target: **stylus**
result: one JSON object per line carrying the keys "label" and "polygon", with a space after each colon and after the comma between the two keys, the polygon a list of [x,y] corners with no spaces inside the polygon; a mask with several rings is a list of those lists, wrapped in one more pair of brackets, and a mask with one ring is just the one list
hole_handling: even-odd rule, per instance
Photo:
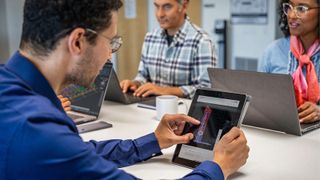
{"label": "stylus", "polygon": [[222,133],[223,130],[221,129],[219,129],[215,143],[216,145],[218,143],[221,137]]}

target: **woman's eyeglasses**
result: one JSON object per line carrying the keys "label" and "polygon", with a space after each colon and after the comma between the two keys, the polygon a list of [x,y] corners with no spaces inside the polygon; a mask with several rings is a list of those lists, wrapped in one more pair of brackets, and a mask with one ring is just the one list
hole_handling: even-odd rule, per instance
{"label": "woman's eyeglasses", "polygon": [[288,16],[288,14],[292,11],[294,11],[295,15],[299,18],[303,17],[309,10],[315,9],[319,9],[320,7],[309,7],[304,5],[300,5],[294,6],[289,3],[283,3],[282,5],[282,9],[285,15]]}

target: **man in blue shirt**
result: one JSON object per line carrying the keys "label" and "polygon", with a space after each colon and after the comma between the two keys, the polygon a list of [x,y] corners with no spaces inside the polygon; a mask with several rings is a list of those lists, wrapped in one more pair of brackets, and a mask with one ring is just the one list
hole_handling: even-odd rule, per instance
{"label": "man in blue shirt", "polygon": [[[71,83],[87,86],[91,84],[107,60],[111,58],[111,53],[117,51],[121,45],[117,32],[117,11],[122,5],[121,0],[97,0],[93,1],[77,0],[26,0],[24,8],[24,20],[20,48],[6,64],[0,67],[0,179],[137,179],[118,168],[134,164],[162,154],[160,150],[179,143],[186,143],[193,138],[192,134],[181,135],[181,130],[185,122],[199,125],[199,121],[184,115],[166,115],[160,122],[155,132],[134,140],[116,140],[83,142],[73,121],[66,115],[60,102],[56,95],[62,88]],[[246,139],[242,131],[238,128],[234,128],[215,146],[214,161],[205,161],[192,172],[183,178],[188,179],[224,179],[243,165],[248,157],[249,148],[246,144]]]}

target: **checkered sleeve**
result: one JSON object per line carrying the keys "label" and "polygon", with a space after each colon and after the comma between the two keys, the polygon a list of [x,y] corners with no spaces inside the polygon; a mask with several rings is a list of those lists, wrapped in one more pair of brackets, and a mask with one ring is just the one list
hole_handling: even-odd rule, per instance
{"label": "checkered sleeve", "polygon": [[193,63],[192,80],[192,85],[181,86],[180,88],[183,92],[185,97],[191,98],[193,97],[196,90],[196,88],[203,87],[210,87],[211,85],[207,71],[208,66],[209,67],[215,67],[216,65],[217,57],[216,59],[216,54],[213,43],[212,42],[209,38],[202,38],[200,40],[195,53],[195,55],[193,59]]}

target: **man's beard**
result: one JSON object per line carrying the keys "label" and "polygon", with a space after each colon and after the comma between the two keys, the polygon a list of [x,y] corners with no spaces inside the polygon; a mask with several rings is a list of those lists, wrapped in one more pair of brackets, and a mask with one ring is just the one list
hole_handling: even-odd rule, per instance
{"label": "man's beard", "polygon": [[85,57],[79,62],[77,63],[76,68],[73,69],[72,72],[66,75],[63,85],[64,87],[69,85],[70,84],[74,84],[86,87],[87,88],[89,88],[93,83],[96,77],[94,76],[92,76],[92,71],[93,71],[97,68],[94,66],[96,66],[90,53],[91,52],[87,53],[86,53]]}

